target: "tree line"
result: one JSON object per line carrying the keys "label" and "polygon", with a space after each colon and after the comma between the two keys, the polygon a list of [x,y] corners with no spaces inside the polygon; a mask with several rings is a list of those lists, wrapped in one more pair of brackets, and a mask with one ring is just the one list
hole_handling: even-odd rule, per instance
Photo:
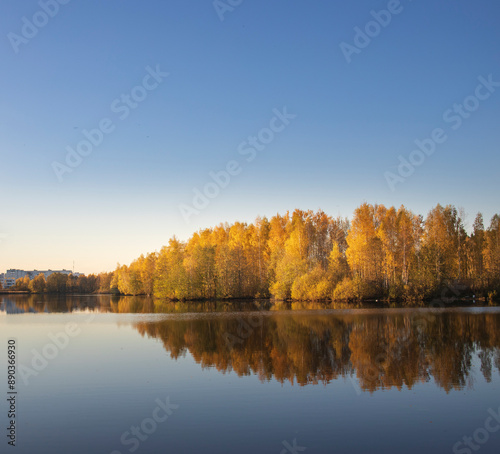
{"label": "tree line", "polygon": [[[113,292],[128,295],[148,295],[163,299],[182,300],[229,298],[273,298],[279,300],[343,300],[388,299],[411,301],[439,296],[443,289],[451,284],[460,289],[461,296],[472,295],[495,298],[500,289],[500,215],[495,214],[486,230],[480,212],[475,218],[470,234],[464,229],[465,214],[451,205],[438,205],[430,211],[425,219],[402,206],[398,208],[364,203],[355,210],[352,221],[341,217],[333,218],[322,212],[296,210],[268,218],[258,218],[252,223],[221,224],[195,233],[185,243],[174,236],[160,251],[141,256],[128,265],[118,265],[114,272],[88,276],[86,281],[67,277],[66,289],[76,289],[81,292]],[[46,283],[46,291],[63,288],[49,282],[51,275]],[[35,282],[24,283],[25,287],[36,289]]]}
{"label": "tree line", "polygon": [[40,272],[37,276],[30,280],[29,276],[17,279],[12,289],[15,291],[26,291],[32,293],[42,293],[65,294],[69,293],[78,294],[107,293],[111,293],[110,284],[114,273],[101,273],[97,275],[92,274],[88,276],[82,275],[76,276],[72,274],[53,273],[46,278],[44,274]]}
{"label": "tree line", "polygon": [[223,224],[196,232],[186,243],[173,238],[159,252],[140,257],[129,265],[117,266],[110,285],[123,294],[148,294],[159,298],[178,299],[248,298],[271,297],[276,299],[315,300],[354,300],[374,298],[413,300],[437,296],[447,284],[461,285],[462,293],[494,296],[500,287],[500,215],[493,216],[489,228],[485,230],[482,214],[477,215],[469,235],[464,226],[464,214],[451,205],[445,207],[438,205],[429,212],[425,220],[403,206],[398,209],[364,203],[355,210],[352,221],[339,217],[333,218],[321,211],[316,212],[299,210],[270,218],[258,218],[252,223]]}

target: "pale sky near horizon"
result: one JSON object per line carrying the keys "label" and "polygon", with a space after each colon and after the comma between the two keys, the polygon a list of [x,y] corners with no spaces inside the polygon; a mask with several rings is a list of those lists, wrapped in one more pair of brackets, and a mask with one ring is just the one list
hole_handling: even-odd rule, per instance
{"label": "pale sky near horizon", "polygon": [[[247,221],[296,209],[321,209],[333,216],[351,217],[355,208],[364,202],[407,207],[423,216],[438,203],[464,207],[470,227],[478,210],[483,213],[486,227],[494,213],[499,213],[500,73],[500,4],[495,0],[411,1],[305,2],[249,0],[224,11],[224,1],[202,0],[103,1],[5,1],[1,18],[0,177],[3,204],[0,213],[0,273],[9,268],[46,269],[74,268],[86,273],[114,270],[117,262],[128,264],[142,253],[158,250],[174,235],[184,240],[197,230],[224,222]],[[225,169],[232,160],[238,165],[228,184],[186,223],[179,207],[193,206],[194,189],[202,191],[212,179],[209,173]],[[387,171],[397,176],[401,157],[408,160],[418,141],[430,138],[436,128],[443,131],[432,155],[419,154],[423,162],[391,188],[386,179]],[[91,135],[97,145],[84,144],[86,132],[100,127],[106,132]],[[258,136],[255,155],[249,152],[251,136]],[[68,158],[68,146],[87,156]],[[389,16],[376,12],[393,9]]]}

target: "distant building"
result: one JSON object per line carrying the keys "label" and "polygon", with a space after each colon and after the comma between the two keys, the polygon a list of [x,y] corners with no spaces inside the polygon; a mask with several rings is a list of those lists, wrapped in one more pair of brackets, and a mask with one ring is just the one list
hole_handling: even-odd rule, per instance
{"label": "distant building", "polygon": [[0,275],[0,281],[5,289],[9,288],[15,285],[16,280],[28,276],[30,280],[31,280],[40,274],[44,274],[46,280],[51,274],[57,273],[69,275],[72,274],[77,277],[83,274],[81,273],[73,272],[69,270],[46,270],[42,271],[36,270],[29,271],[14,269],[10,269],[5,273]]}

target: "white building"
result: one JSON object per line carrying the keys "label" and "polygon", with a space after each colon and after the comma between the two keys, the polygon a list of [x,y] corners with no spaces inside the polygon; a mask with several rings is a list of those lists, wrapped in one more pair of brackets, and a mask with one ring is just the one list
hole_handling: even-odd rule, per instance
{"label": "white building", "polygon": [[52,273],[57,273],[69,275],[72,274],[77,277],[81,275],[81,273],[73,272],[69,270],[46,270],[42,271],[36,270],[29,271],[14,269],[10,269],[5,273],[0,275],[0,280],[4,289],[9,288],[15,285],[16,280],[28,276],[30,280],[31,280],[40,274],[44,274],[46,280]]}

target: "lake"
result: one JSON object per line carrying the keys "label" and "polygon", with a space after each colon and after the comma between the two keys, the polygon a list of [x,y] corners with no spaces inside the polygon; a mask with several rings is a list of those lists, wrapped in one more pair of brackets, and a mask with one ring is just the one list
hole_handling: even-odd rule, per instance
{"label": "lake", "polygon": [[15,453],[168,453],[423,453],[499,453],[500,442],[500,307],[398,308],[335,309],[326,304],[272,304],[268,301],[175,303],[154,301],[143,297],[0,295],[0,314],[2,390],[2,452],[8,452],[9,403],[3,406],[10,395],[7,388],[7,346],[15,342],[16,361],[15,400]]}

